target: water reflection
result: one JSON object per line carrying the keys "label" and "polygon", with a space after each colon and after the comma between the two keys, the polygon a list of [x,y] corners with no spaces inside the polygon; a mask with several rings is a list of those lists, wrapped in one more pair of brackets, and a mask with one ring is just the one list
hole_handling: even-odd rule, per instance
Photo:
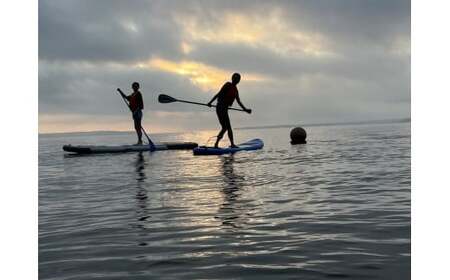
{"label": "water reflection", "polygon": [[[145,186],[145,182],[146,178],[145,170],[146,162],[142,152],[139,152],[137,156],[135,163],[135,167],[137,186],[137,191],[135,196],[137,205],[136,211],[137,215],[137,221],[138,219],[137,226],[138,228],[145,229],[145,222],[150,216],[148,212],[147,204],[148,197],[147,190]],[[141,242],[137,245],[142,246],[148,245],[144,242]]]}
{"label": "water reflection", "polygon": [[205,279],[214,276],[228,278],[250,275],[254,278],[327,279],[383,279],[410,278],[410,147],[409,125],[405,128],[389,126],[385,134],[389,137],[408,130],[398,138],[390,138],[390,143],[370,137],[363,141],[358,137],[384,127],[325,127],[309,128],[316,140],[306,145],[292,146],[286,141],[279,141],[279,135],[288,133],[287,129],[242,130],[238,134],[249,139],[260,132],[268,144],[262,152],[237,153],[233,156],[194,157],[191,152],[181,151],[137,154],[133,153],[70,158],[62,158],[61,142],[90,141],[96,143],[115,144],[127,139],[110,137],[109,142],[92,138],[60,138],[44,142],[44,154],[39,150],[39,269],[42,279],[72,279],[93,275],[99,278],[182,278]]}
{"label": "water reflection", "polygon": [[146,164],[145,159],[143,155],[143,152],[139,152],[138,154],[137,152],[137,158],[135,162],[135,166],[136,174],[137,175],[136,180],[138,181],[138,185],[146,179],[146,175],[144,171],[145,169]]}
{"label": "water reflection", "polygon": [[222,162],[223,185],[221,190],[223,194],[224,200],[217,214],[217,218],[222,219],[222,225],[226,227],[238,228],[242,227],[243,222],[242,220],[243,210],[246,208],[241,206],[239,202],[239,198],[241,195],[241,191],[244,185],[245,181],[245,177],[240,175],[236,174],[234,168],[234,164],[235,160],[234,155],[229,155],[231,156],[221,158]]}

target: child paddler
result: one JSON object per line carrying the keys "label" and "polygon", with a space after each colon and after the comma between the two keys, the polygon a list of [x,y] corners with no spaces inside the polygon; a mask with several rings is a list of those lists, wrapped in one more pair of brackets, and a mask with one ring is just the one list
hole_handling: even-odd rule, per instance
{"label": "child paddler", "polygon": [[139,90],[140,86],[138,82],[133,82],[132,85],[132,90],[133,90],[132,94],[128,95],[128,96],[123,93],[119,88],[118,90],[120,94],[121,94],[123,98],[127,99],[129,103],[129,107],[132,113],[132,117],[134,122],[134,127],[136,131],[138,139],[138,141],[135,145],[142,145],[142,127],[141,123],[143,115],[142,110],[144,109],[143,98],[141,93]]}

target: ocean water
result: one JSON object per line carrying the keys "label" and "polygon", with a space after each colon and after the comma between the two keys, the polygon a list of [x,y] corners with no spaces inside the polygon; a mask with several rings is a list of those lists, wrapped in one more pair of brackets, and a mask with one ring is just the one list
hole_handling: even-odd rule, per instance
{"label": "ocean water", "polygon": [[[39,279],[409,279],[411,254],[410,193],[410,123],[319,126],[304,127],[308,133],[308,144],[291,146],[289,142],[289,128],[235,130],[237,142],[254,138],[262,138],[266,144],[262,150],[225,156],[194,157],[191,151],[170,151],[80,156],[67,156],[61,149],[63,144],[101,143],[106,144],[134,143],[135,135],[130,133],[65,134],[39,136]],[[204,144],[216,131],[202,131],[187,133],[154,135],[155,141],[193,141]]]}

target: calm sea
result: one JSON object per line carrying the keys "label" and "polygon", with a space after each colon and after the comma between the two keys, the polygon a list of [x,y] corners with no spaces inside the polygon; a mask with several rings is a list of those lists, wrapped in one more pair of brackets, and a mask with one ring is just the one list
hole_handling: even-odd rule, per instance
{"label": "calm sea", "polygon": [[[169,151],[81,156],[67,156],[62,150],[62,144],[118,144],[135,142],[134,133],[64,134],[39,136],[39,279],[409,279],[411,254],[410,193],[410,122],[389,124],[318,126],[305,127],[308,133],[308,145],[289,145],[289,128],[235,130],[238,142],[260,137],[265,143],[263,150],[224,156],[194,157],[191,151]],[[203,131],[189,133],[153,135],[156,141],[193,141],[204,144],[216,131]]]}

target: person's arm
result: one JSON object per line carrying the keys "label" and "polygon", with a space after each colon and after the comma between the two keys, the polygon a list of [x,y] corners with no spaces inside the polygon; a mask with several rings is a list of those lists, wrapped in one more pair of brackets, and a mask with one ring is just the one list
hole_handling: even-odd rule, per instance
{"label": "person's arm", "polygon": [[129,100],[130,97],[125,95],[120,88],[117,88],[117,90],[121,95],[124,99]]}
{"label": "person's arm", "polygon": [[212,106],[212,102],[214,102],[214,100],[218,98],[219,93],[217,93],[211,100],[211,101],[206,104],[210,107]]}
{"label": "person's arm", "polygon": [[121,94],[123,98],[127,99],[127,97],[120,88],[117,88],[117,90],[120,94],[120,96]]}
{"label": "person's arm", "polygon": [[222,94],[228,90],[229,84],[230,83],[225,83],[220,90],[211,100],[207,105],[210,107],[212,106],[212,102],[219,97],[220,94]]}
{"label": "person's arm", "polygon": [[238,94],[237,93],[236,100],[239,105],[240,105],[243,110],[250,114],[251,114],[252,110],[251,109],[247,109],[242,103],[240,99]]}

